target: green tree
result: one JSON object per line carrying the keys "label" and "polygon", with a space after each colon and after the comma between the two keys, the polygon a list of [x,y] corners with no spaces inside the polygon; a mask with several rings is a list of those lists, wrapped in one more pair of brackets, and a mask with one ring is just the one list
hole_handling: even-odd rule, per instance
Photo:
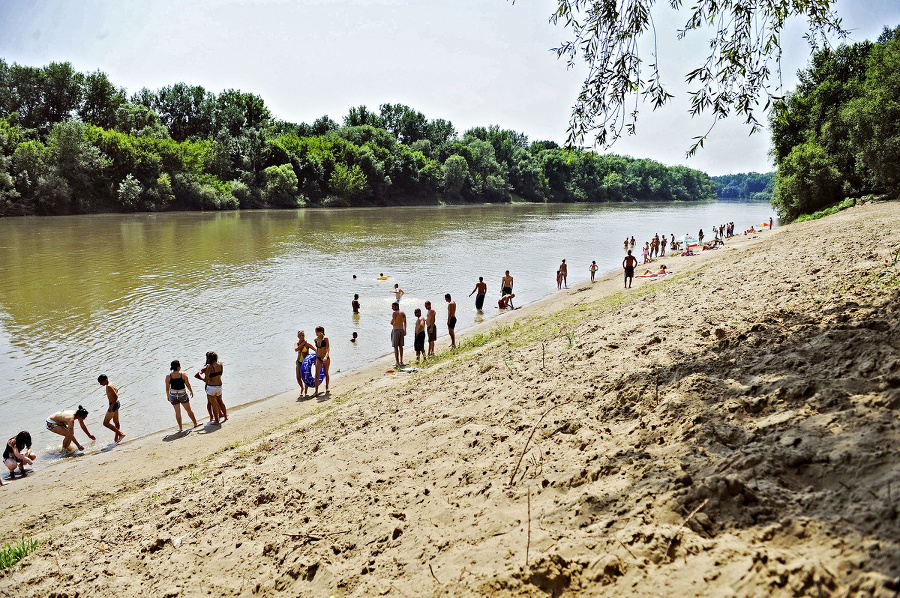
{"label": "green tree", "polygon": [[334,169],[329,179],[329,187],[334,194],[339,198],[343,200],[351,200],[357,198],[366,186],[366,176],[359,165],[348,165],[342,162],[335,163]]}
{"label": "green tree", "polygon": [[806,213],[811,213],[840,199],[840,173],[825,150],[815,142],[809,141],[794,147],[787,157],[779,163],[779,170],[772,202],[778,212],[780,220],[789,222]]}
{"label": "green tree", "polygon": [[[672,96],[662,81],[655,55],[657,26],[652,16],[655,0],[559,0],[550,21],[568,29],[570,37],[554,51],[572,67],[580,60],[587,64],[587,76],[575,101],[569,126],[568,145],[579,147],[590,134],[602,146],[611,145],[624,131],[633,132],[639,111],[631,107],[638,97],[645,97],[655,109],[665,105]],[[686,14],[684,25],[677,29],[679,40],[695,31],[705,33],[708,28],[713,29],[708,53],[686,74],[686,81],[696,86],[689,90],[692,116],[709,111],[714,121],[734,113],[741,115],[755,132],[761,126],[752,112],[763,97],[768,107],[773,95],[770,86],[770,76],[780,57],[781,34],[787,21],[793,17],[803,17],[808,21],[810,42],[823,41],[828,34],[844,35],[839,19],[831,9],[832,0],[800,0],[785,2],[766,0],[727,1],[699,0],[686,9],[682,0],[670,0],[671,7]],[[641,54],[643,37],[650,35],[650,58]],[[701,146],[705,135],[700,135],[687,153],[691,154]]]}
{"label": "green tree", "polygon": [[460,155],[454,154],[445,161],[442,168],[443,174],[443,183],[445,195],[452,200],[461,200],[464,192],[467,188],[469,184],[469,168],[466,159]]}
{"label": "green tree", "polygon": [[298,193],[298,179],[290,163],[269,167],[264,170],[264,178],[266,182],[266,190],[265,194],[267,202],[274,207],[287,207],[296,208],[300,203],[300,199]]}
{"label": "green tree", "polygon": [[78,115],[84,121],[105,128],[114,128],[117,123],[117,110],[128,102],[123,89],[116,89],[105,74],[98,70],[83,77],[82,101],[78,109]]}

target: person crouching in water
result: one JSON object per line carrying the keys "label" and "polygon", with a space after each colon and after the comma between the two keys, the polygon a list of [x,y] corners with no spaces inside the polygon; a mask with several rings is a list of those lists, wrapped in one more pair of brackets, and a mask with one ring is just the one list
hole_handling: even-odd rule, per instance
{"label": "person crouching in water", "polygon": [[[181,372],[181,368],[179,360],[172,360],[170,368],[171,372],[165,379],[166,395],[167,399],[174,408],[176,418],[179,428],[179,432],[183,431],[181,409],[182,405],[192,421],[195,428],[199,425],[192,411],[189,401],[194,394],[188,378]],[[187,396],[190,391],[190,398]]]}
{"label": "person crouching in water", "polygon": [[[36,457],[34,452],[31,447],[32,441],[30,433],[26,431],[21,431],[14,437],[9,439],[3,454],[3,459],[4,465],[10,470],[10,478],[14,478],[16,467],[20,470],[21,477],[25,477],[26,473],[26,465],[31,465]],[[2,478],[0,478],[0,485],[2,485]]]}
{"label": "person crouching in water", "polygon": [[224,421],[228,420],[226,408],[223,401],[222,394],[222,382],[221,378],[223,371],[223,364],[219,363],[217,354],[211,351],[206,353],[206,364],[195,374],[195,378],[205,381],[206,391],[208,399],[208,412],[210,417],[209,421],[217,425]]}
{"label": "person crouching in water", "polygon": [[96,440],[96,437],[90,433],[84,421],[88,415],[88,411],[79,405],[77,411],[60,411],[55,413],[46,420],[47,429],[57,434],[64,436],[62,447],[65,451],[69,450],[70,445],[74,442],[79,451],[85,449],[77,440],[74,435],[74,427],[75,421],[78,421],[82,429],[91,440]]}

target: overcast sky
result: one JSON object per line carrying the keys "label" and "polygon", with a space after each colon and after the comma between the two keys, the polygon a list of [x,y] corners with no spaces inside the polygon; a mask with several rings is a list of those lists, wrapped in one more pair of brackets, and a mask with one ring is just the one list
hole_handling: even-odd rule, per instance
{"label": "overcast sky", "polygon": [[[460,133],[473,126],[494,124],[525,133],[530,140],[565,141],[570,109],[581,84],[580,71],[569,71],[552,51],[568,34],[547,21],[555,3],[545,0],[508,2],[503,0],[240,0],[122,1],[0,0],[0,56],[8,62],[40,67],[54,61],[70,61],[78,71],[103,70],[115,84],[133,92],[143,87],[154,89],[181,81],[218,93],[230,87],[261,95],[276,117],[293,122],[311,122],[325,113],[340,123],[351,106],[366,105],[373,109],[385,102],[408,104],[428,117],[450,119]],[[713,175],[737,172],[771,170],[768,133],[751,135],[738,117],[718,124],[704,150],[689,160],[683,157],[693,137],[707,131],[709,120],[689,118],[685,96],[654,114],[648,107],[642,110],[636,137],[624,138],[608,151],[701,169]],[[664,6],[655,13],[664,83],[683,90],[681,80],[707,48],[703,34],[678,43],[674,30],[683,23]],[[845,0],[835,4],[854,41],[876,38],[884,27],[900,25],[900,3],[896,0]],[[810,51],[802,39],[803,23],[794,23],[783,37],[783,82],[790,90],[796,82],[795,70],[806,66]]]}

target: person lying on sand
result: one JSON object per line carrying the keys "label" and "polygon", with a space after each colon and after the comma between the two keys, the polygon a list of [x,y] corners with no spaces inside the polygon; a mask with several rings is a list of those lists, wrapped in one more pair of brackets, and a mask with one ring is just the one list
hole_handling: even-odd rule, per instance
{"label": "person lying on sand", "polygon": [[668,273],[667,269],[665,265],[660,265],[659,270],[654,272],[649,269],[645,270],[644,274],[641,276],[659,276],[664,275]]}
{"label": "person lying on sand", "polygon": [[77,420],[87,436],[93,441],[97,438],[90,433],[84,421],[88,415],[88,411],[79,405],[77,411],[59,411],[55,413],[46,420],[47,429],[57,434],[64,436],[62,447],[67,452],[72,442],[74,442],[78,449],[83,451],[84,447],[78,442],[74,435],[74,425]]}

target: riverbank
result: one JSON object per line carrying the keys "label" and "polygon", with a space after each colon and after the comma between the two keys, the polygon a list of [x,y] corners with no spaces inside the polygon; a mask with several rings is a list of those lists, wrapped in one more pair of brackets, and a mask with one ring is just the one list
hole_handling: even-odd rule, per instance
{"label": "riverbank", "polygon": [[0,590],[27,596],[115,593],[119,595],[424,595],[542,595],[549,593],[629,595],[889,595],[900,570],[896,500],[900,487],[896,410],[900,405],[897,353],[900,270],[888,260],[900,233],[900,203],[878,203],[731,243],[726,249],[667,261],[675,275],[622,292],[619,274],[580,284],[462,335],[462,350],[412,374],[386,374],[388,360],[336,379],[326,400],[297,401],[296,391],[248,406],[218,431],[202,429],[182,437],[153,436],[97,455],[65,462],[0,490],[3,542],[27,535],[50,542],[0,578]]}

